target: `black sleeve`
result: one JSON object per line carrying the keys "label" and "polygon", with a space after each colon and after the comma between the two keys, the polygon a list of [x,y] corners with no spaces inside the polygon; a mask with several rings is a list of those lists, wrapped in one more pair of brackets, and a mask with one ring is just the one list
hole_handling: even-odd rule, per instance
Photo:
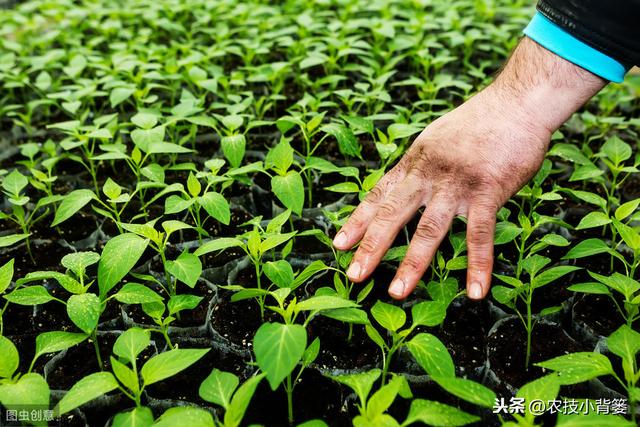
{"label": "black sleeve", "polygon": [[627,66],[640,65],[640,0],[540,0],[537,6],[538,11],[578,39]]}

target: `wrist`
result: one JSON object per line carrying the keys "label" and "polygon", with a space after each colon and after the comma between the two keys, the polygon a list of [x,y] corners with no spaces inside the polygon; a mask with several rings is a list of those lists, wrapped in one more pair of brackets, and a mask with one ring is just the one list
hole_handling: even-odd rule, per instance
{"label": "wrist", "polygon": [[606,81],[592,73],[564,59],[541,46],[525,36],[519,44],[500,74],[490,86],[485,89],[490,96],[497,97],[505,102],[505,106],[520,115],[519,119],[524,121],[536,132],[546,131],[549,135],[559,128],[572,114],[606,85]]}

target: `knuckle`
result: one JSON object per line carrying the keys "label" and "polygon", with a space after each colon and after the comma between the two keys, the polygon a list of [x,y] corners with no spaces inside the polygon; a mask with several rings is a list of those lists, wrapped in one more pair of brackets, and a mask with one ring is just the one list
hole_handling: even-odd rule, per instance
{"label": "knuckle", "polygon": [[407,271],[415,273],[420,273],[424,268],[424,264],[421,259],[415,256],[407,256],[403,261],[402,265],[402,269],[406,272]]}
{"label": "knuckle", "polygon": [[492,246],[493,242],[493,227],[489,224],[483,223],[474,225],[471,229],[468,236],[468,242],[472,245],[481,246]]}
{"label": "knuckle", "polygon": [[478,254],[472,255],[470,252],[469,257],[469,265],[471,269],[484,271],[493,268],[493,258],[491,255],[482,253],[483,254]]}
{"label": "knuckle", "polygon": [[380,242],[378,238],[370,235],[368,235],[361,241],[358,250],[363,254],[373,254],[377,249],[380,245]]}
{"label": "knuckle", "polygon": [[431,215],[423,217],[417,226],[415,235],[419,238],[425,240],[431,240],[436,238],[441,234],[443,226],[442,221],[438,218]]}
{"label": "knuckle", "polygon": [[391,221],[397,213],[397,206],[392,203],[388,202],[381,205],[378,212],[376,216],[376,222],[380,222],[385,224]]}

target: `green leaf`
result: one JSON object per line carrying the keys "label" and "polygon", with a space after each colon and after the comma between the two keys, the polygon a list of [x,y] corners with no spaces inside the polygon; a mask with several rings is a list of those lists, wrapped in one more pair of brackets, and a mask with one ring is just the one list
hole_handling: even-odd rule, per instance
{"label": "green leaf", "polygon": [[282,176],[278,175],[272,177],[271,182],[272,190],[276,196],[283,204],[287,208],[291,210],[298,215],[301,215],[305,197],[303,180],[297,171],[289,171],[286,175]]}
{"label": "green leaf", "polygon": [[455,369],[453,361],[449,353],[443,343],[436,337],[427,333],[421,333],[405,344],[420,366],[424,369],[426,373],[432,377],[446,378],[447,377],[455,377]]}
{"label": "green leaf", "polygon": [[287,140],[283,138],[280,142],[267,153],[265,160],[265,168],[275,170],[279,174],[283,174],[288,171],[293,162],[294,151]]}
{"label": "green leaf", "polygon": [[381,369],[373,369],[368,371],[354,374],[333,375],[329,375],[329,377],[338,382],[351,388],[356,394],[360,400],[361,405],[364,406],[368,396],[375,382],[377,381],[381,374]]}
{"label": "green leaf", "polygon": [[28,179],[21,173],[17,169],[13,169],[4,179],[2,182],[2,187],[9,195],[14,196],[18,196],[22,191],[28,184]]}
{"label": "green leaf", "polygon": [[386,329],[395,332],[406,323],[406,313],[400,308],[390,304],[379,301],[378,300],[371,309],[371,314],[378,323]]}
{"label": "green leaf", "polygon": [[102,252],[98,267],[98,283],[100,291],[100,296],[102,300],[112,288],[133,268],[144,252],[147,246],[149,241],[131,233],[126,233],[117,236],[109,240],[106,244]]}
{"label": "green leaf", "polygon": [[590,204],[600,207],[602,210],[606,210],[607,205],[607,201],[603,198],[597,194],[585,191],[579,190],[564,189],[562,190],[570,194],[578,199]]}
{"label": "green leaf", "polygon": [[230,404],[224,416],[224,427],[238,427],[241,423],[251,399],[254,394],[257,387],[265,375],[263,374],[259,374],[248,379],[240,386],[234,394]]}
{"label": "green leaf", "polygon": [[141,373],[145,386],[152,384],[172,376],[187,368],[205,355],[211,349],[173,349],[157,355],[148,360],[141,369]]}
{"label": "green leaf", "polygon": [[158,120],[158,116],[152,113],[140,111],[133,116],[132,116],[130,120],[134,124],[138,127],[144,129],[148,129],[152,128],[157,124]]}
{"label": "green leaf", "polygon": [[610,250],[609,246],[603,241],[599,239],[595,238],[585,240],[581,241],[569,250],[566,255],[562,258],[563,260],[570,259],[576,259],[591,256],[602,253],[608,253]]}
{"label": "green leaf", "polygon": [[561,356],[542,362],[535,365],[554,371],[558,372],[558,378],[561,384],[566,385],[575,384],[593,379],[599,376],[610,374],[614,371],[608,358],[602,354],[589,352],[579,352]]}
{"label": "green leaf", "polygon": [[294,275],[293,270],[291,266],[288,261],[282,260],[276,261],[271,261],[264,264],[264,272],[267,277],[275,284],[279,287],[290,287],[293,283],[294,279]]}
{"label": "green leaf", "polygon": [[586,283],[581,283],[570,286],[568,289],[573,292],[578,292],[592,294],[600,294],[605,295],[610,294],[609,289],[605,285],[595,282],[584,282]]}
{"label": "green leaf", "polygon": [[410,124],[397,123],[393,123],[388,127],[387,131],[389,138],[389,142],[398,139],[402,139],[407,138],[423,130],[423,126],[414,125]]}
{"label": "green leaf", "polygon": [[79,189],[71,192],[66,195],[57,209],[51,227],[54,227],[70,218],[91,201],[91,200],[96,198],[95,194],[91,190],[83,189]]}
{"label": "green leaf", "polygon": [[181,294],[177,295],[171,296],[167,304],[168,311],[172,315],[184,310],[191,310],[195,308],[202,301],[204,297],[194,295],[186,294]]}
{"label": "green leaf", "polygon": [[38,407],[44,409],[48,409],[50,404],[50,389],[45,379],[40,374],[34,373],[28,373],[20,377],[16,383],[7,383],[0,385],[0,402],[6,409],[23,409],[26,407]]}
{"label": "green leaf", "polygon": [[557,156],[569,161],[575,163],[579,165],[584,165],[590,163],[589,158],[583,154],[577,146],[573,144],[565,143],[555,143],[547,155],[553,156]]}
{"label": "green leaf", "polygon": [[199,390],[200,397],[206,401],[222,406],[226,410],[228,409],[234,392],[239,384],[239,380],[237,376],[231,373],[214,369],[211,373],[201,384]]}
{"label": "green leaf", "polygon": [[14,289],[10,294],[4,296],[5,299],[14,304],[31,306],[32,305],[37,305],[46,303],[55,299],[43,286],[37,285],[39,286],[32,286]]}
{"label": "green leaf", "polygon": [[284,243],[293,237],[296,233],[295,230],[294,232],[279,234],[272,235],[268,237],[263,241],[259,245],[259,251],[261,255],[272,249]]}
{"label": "green leaf", "polygon": [[611,334],[607,339],[607,348],[613,353],[622,358],[622,362],[625,379],[629,382],[637,381],[636,367],[636,355],[640,349],[640,334],[627,325],[623,325]]}
{"label": "green leaf", "polygon": [[109,98],[110,103],[112,108],[114,108],[123,102],[131,96],[135,92],[135,88],[125,87],[115,87],[111,92]]}
{"label": "green leaf", "polygon": [[615,220],[614,225],[616,229],[626,244],[636,253],[640,251],[640,233],[634,228]]}
{"label": "green leaf", "polygon": [[143,304],[157,302],[162,302],[163,298],[153,290],[144,285],[136,283],[125,283],[117,293],[113,295],[113,298],[122,303],[127,304]]}
{"label": "green leaf", "polygon": [[150,344],[150,331],[136,327],[133,327],[123,332],[117,339],[113,347],[113,353],[129,363],[133,363],[141,352]]}
{"label": "green leaf", "polygon": [[344,193],[359,193],[360,189],[357,183],[351,182],[342,182],[335,184],[325,188],[325,190],[333,192]]}
{"label": "green leaf", "polygon": [[272,390],[275,390],[286,377],[291,374],[296,365],[299,363],[306,348],[307,340],[306,329],[302,326],[297,324],[263,323],[255,334],[253,342],[257,365],[265,373]]}
{"label": "green leaf", "polygon": [[299,286],[304,283],[316,274],[329,268],[327,266],[323,261],[319,260],[315,260],[310,264],[301,272],[296,276],[294,281],[291,287],[295,289]]}
{"label": "green leaf", "polygon": [[440,324],[444,321],[446,314],[446,307],[441,301],[426,301],[414,305],[411,310],[412,312],[413,325],[432,326],[436,326]]}
{"label": "green leaf", "polygon": [[394,376],[388,383],[383,386],[373,394],[367,403],[366,408],[366,417],[369,419],[373,419],[377,416],[387,411],[397,396],[402,384],[402,380],[407,381],[401,376]]}
{"label": "green leaf", "polygon": [[312,311],[310,310],[318,311],[327,310],[356,307],[357,306],[355,302],[336,296],[313,296],[296,304],[294,310],[298,312],[303,311]]}
{"label": "green leaf", "polygon": [[618,165],[627,160],[631,157],[632,153],[632,149],[630,145],[623,141],[617,136],[611,136],[602,146],[600,152],[602,153],[610,160],[616,165]]}
{"label": "green leaf", "polygon": [[616,209],[615,214],[615,218],[620,221],[624,220],[626,218],[636,212],[640,203],[640,198],[629,201],[621,205]]}
{"label": "green leaf", "polygon": [[352,130],[346,126],[334,123],[323,125],[320,130],[329,134],[335,137],[338,143],[338,147],[341,154],[348,157],[361,157],[361,147]]}
{"label": "green leaf", "polygon": [[492,408],[496,400],[496,394],[490,389],[476,382],[464,378],[446,377],[434,377],[433,380],[449,393],[475,405]]}
{"label": "green leaf", "polygon": [[0,248],[11,246],[18,242],[27,238],[30,236],[30,233],[26,233],[22,234],[14,234],[10,235],[0,236]]}
{"label": "green leaf", "polygon": [[200,246],[194,253],[197,256],[201,256],[215,251],[219,251],[233,247],[240,247],[244,245],[242,241],[236,238],[227,237],[223,237],[209,241]]}
{"label": "green leaf", "polygon": [[94,264],[98,262],[100,257],[98,253],[90,251],[86,251],[82,252],[78,252],[72,253],[66,255],[62,258],[61,263],[64,267],[76,274],[79,277],[83,276],[87,267]]}
{"label": "green leaf", "polygon": [[3,357],[0,357],[0,378],[11,378],[17,369],[19,365],[19,360],[20,360],[18,351],[12,341],[5,337],[0,334],[0,353]]}
{"label": "green leaf", "polygon": [[145,153],[149,152],[151,146],[158,143],[162,142],[164,140],[165,132],[165,126],[158,126],[150,129],[136,129],[132,131],[130,135],[132,140],[137,148],[141,151]]}
{"label": "green leaf", "polygon": [[211,413],[203,409],[191,406],[180,406],[167,409],[158,419],[153,425],[153,427],[173,427],[178,426],[201,427],[215,427],[214,421]]}
{"label": "green leaf", "polygon": [[148,407],[140,406],[128,411],[116,414],[113,420],[112,427],[150,427],[154,421],[153,414]]}
{"label": "green leaf", "polygon": [[97,372],[84,377],[75,384],[63,397],[55,408],[55,412],[58,416],[68,412],[90,401],[118,388],[118,384],[112,373],[107,372]]}
{"label": "green leaf", "polygon": [[87,335],[83,333],[75,333],[60,331],[53,331],[51,332],[46,332],[39,334],[36,338],[36,352],[34,358],[35,360],[44,354],[58,352],[76,345],[84,341],[87,337]]}
{"label": "green leaf", "polygon": [[504,221],[497,223],[494,236],[494,244],[497,245],[504,244],[513,241],[516,237],[522,233],[523,229],[510,222]]}
{"label": "green leaf", "polygon": [[[524,399],[524,402],[531,402],[535,400],[540,400],[544,402],[554,401],[560,392],[561,381],[558,375],[552,374],[534,380],[522,386],[518,391],[516,397]],[[539,414],[533,413],[531,412],[528,404],[525,404],[525,415],[527,419],[532,420]]]}
{"label": "green leaf", "polygon": [[184,283],[189,287],[194,288],[202,272],[202,264],[198,256],[185,251],[174,261],[168,261],[166,265],[166,270],[178,280]]}
{"label": "green leaf", "polygon": [[238,168],[242,162],[245,154],[246,140],[244,135],[240,134],[238,135],[223,136],[221,139],[221,146],[225,157],[233,168]]}
{"label": "green leaf", "polygon": [[571,266],[557,266],[548,269],[539,274],[540,275],[535,276],[532,282],[532,287],[537,288],[543,286],[556,280],[565,275],[575,271],[581,269],[581,267]]}
{"label": "green leaf", "polygon": [[90,293],[86,293],[84,294],[72,295],[67,302],[67,314],[74,324],[81,330],[87,334],[91,334],[96,328],[98,324],[99,318],[102,312],[101,302],[97,295]]}
{"label": "green leaf", "polygon": [[580,222],[576,227],[577,230],[599,227],[606,225],[613,221],[605,214],[603,212],[595,211],[596,212],[591,212],[582,218]]}
{"label": "green leaf", "polygon": [[479,421],[480,417],[469,414],[454,407],[437,402],[420,399],[416,399],[412,401],[407,418],[402,425],[405,426],[415,423],[420,422],[426,425],[442,427],[453,427],[462,426]]}
{"label": "green leaf", "polygon": [[230,221],[230,207],[228,202],[220,193],[209,191],[198,199],[200,204],[210,216],[223,224],[228,225]]}
{"label": "green leaf", "polygon": [[369,320],[366,312],[360,309],[354,308],[341,308],[343,309],[326,310],[321,313],[323,316],[343,322],[348,323],[365,325],[369,324]]}

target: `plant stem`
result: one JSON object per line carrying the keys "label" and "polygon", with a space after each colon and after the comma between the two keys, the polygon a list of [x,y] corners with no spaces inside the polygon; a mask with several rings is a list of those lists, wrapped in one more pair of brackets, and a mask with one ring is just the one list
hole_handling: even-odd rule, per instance
{"label": "plant stem", "polygon": [[532,291],[530,290],[528,294],[527,305],[527,322],[526,326],[527,334],[527,341],[526,354],[525,369],[528,371],[530,363],[531,348],[532,328],[533,330],[532,321],[532,311],[531,307],[532,297]]}
{"label": "plant stem", "polygon": [[92,339],[95,350],[97,360],[100,370],[103,371],[104,367],[100,352],[97,336],[96,331],[94,330],[91,335],[91,339]]}
{"label": "plant stem", "polygon": [[293,389],[292,384],[291,375],[287,375],[286,381],[285,390],[287,394],[288,416],[288,420],[290,425],[293,425],[294,421],[293,412]]}

